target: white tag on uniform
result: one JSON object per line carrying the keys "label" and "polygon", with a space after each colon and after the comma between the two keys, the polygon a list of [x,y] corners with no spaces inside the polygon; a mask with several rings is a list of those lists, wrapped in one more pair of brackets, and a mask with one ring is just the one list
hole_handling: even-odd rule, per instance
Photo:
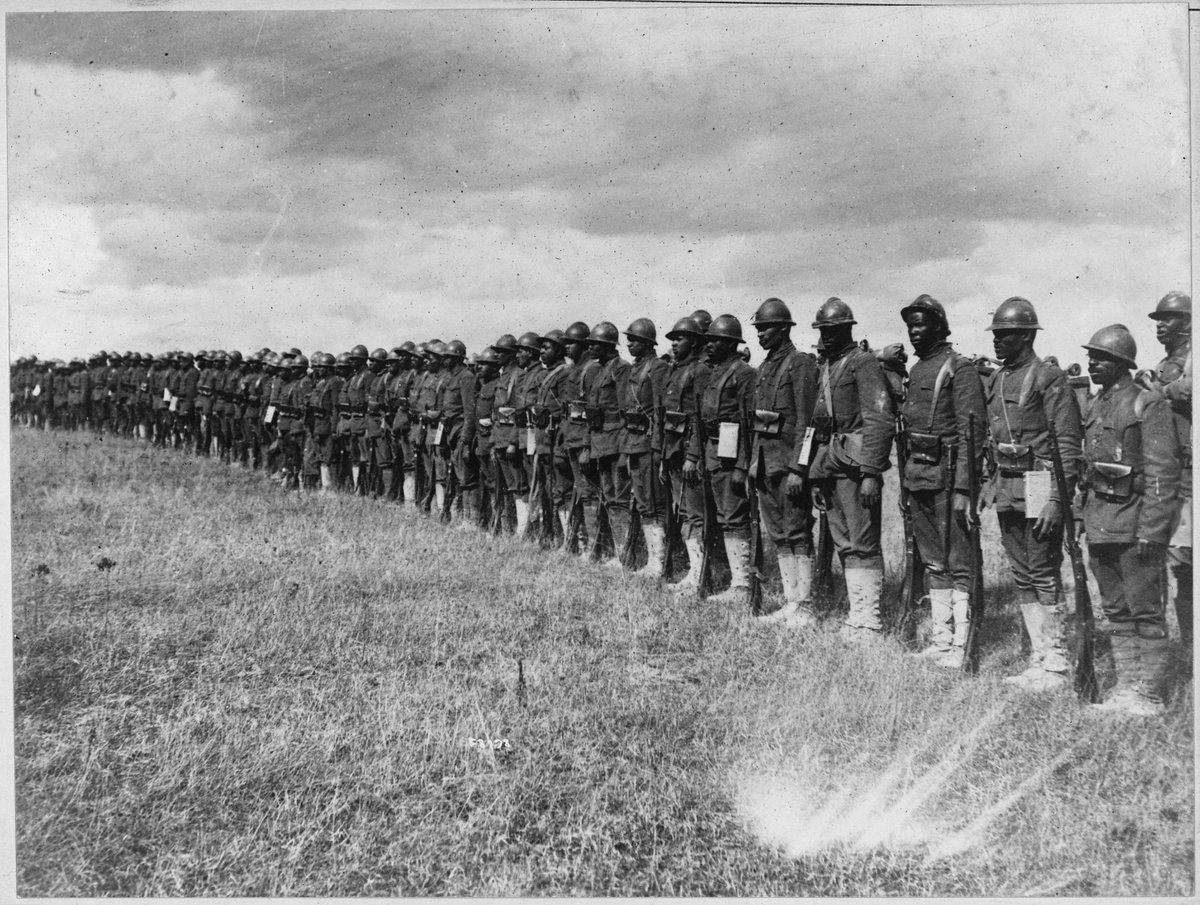
{"label": "white tag on uniform", "polygon": [[40,396],[42,389],[41,385],[38,385],[33,388],[32,395],[34,397]]}
{"label": "white tag on uniform", "polygon": [[737,458],[738,452],[739,424],[732,422],[720,422],[719,430],[717,455],[721,458]]}
{"label": "white tag on uniform", "polygon": [[1048,471],[1029,471],[1024,473],[1025,506],[1027,519],[1038,519],[1042,511],[1051,498],[1052,472]]}
{"label": "white tag on uniform", "polygon": [[444,431],[444,423],[439,422],[436,429],[432,443],[435,446],[441,446],[443,441]]}
{"label": "white tag on uniform", "polygon": [[535,429],[529,426],[526,430],[526,452],[529,456],[535,454],[537,450],[536,437]]}
{"label": "white tag on uniform", "polygon": [[274,404],[268,404],[263,420],[267,424],[272,424],[274,420],[276,410]]}
{"label": "white tag on uniform", "polygon": [[178,397],[172,396],[169,401],[169,412],[176,412],[177,408]]}
{"label": "white tag on uniform", "polygon": [[800,466],[807,466],[811,464],[813,448],[813,443],[815,435],[815,428],[807,427],[805,432],[797,463]]}
{"label": "white tag on uniform", "polygon": [[163,401],[167,402],[171,402],[171,394],[169,389],[163,389]]}

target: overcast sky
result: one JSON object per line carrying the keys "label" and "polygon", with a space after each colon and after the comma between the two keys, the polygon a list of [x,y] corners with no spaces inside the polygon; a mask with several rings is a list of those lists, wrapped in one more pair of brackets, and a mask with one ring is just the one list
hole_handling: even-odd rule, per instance
{"label": "overcast sky", "polygon": [[785,299],[798,319],[797,345],[811,345],[814,310],[831,294],[847,300],[873,344],[903,338],[898,307],[925,291],[945,302],[960,350],[988,352],[987,314],[1010,294],[1030,297],[1047,327],[1038,350],[1075,360],[1093,330],[1119,320],[1135,329],[1144,365],[1160,356],[1146,315],[1161,295],[1190,281],[1186,6],[1114,4],[947,8],[510,9],[430,11],[21,14],[7,16],[11,352],[71,356],[111,347],[139,350],[288,347],[336,352],[413,340],[462,338],[473,352],[505,333],[651,316],[662,333],[697,306],[740,316],[759,359],[748,317],[768,295]]}

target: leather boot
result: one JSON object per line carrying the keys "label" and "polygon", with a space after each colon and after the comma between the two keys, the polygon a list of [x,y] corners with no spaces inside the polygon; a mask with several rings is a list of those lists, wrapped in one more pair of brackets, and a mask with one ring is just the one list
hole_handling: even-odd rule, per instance
{"label": "leather boot", "polygon": [[1165,711],[1165,704],[1168,692],[1167,683],[1171,668],[1171,644],[1166,636],[1158,638],[1141,636],[1138,638],[1139,650],[1139,681],[1137,687],[1139,708],[1137,715],[1158,715]]}
{"label": "leather boot", "polygon": [[1140,667],[1140,650],[1139,639],[1136,634],[1109,632],[1113,664],[1116,676],[1116,683],[1103,702],[1089,706],[1089,712],[1124,714],[1132,707],[1137,707],[1139,703]]}
{"label": "leather boot", "polygon": [[882,621],[880,617],[880,597],[882,585],[882,570],[876,569],[846,567],[844,571],[848,598],[850,606],[849,613],[840,633],[844,639],[853,641],[871,640],[880,636],[882,632]]}
{"label": "leather boot", "polygon": [[700,538],[687,537],[684,541],[689,560],[689,567],[687,572],[680,581],[669,585],[670,590],[679,595],[690,595],[698,592],[703,554],[703,544]]}
{"label": "leather boot", "polygon": [[745,605],[750,585],[749,540],[735,537],[724,537],[724,545],[729,563],[731,578],[730,586],[722,593],[708,598],[709,601],[721,605]]}
{"label": "leather boot", "polygon": [[392,486],[394,473],[392,468],[386,467],[380,469],[380,488],[377,497],[385,499],[389,497],[389,493]]}
{"label": "leather boot", "polygon": [[966,640],[969,628],[970,608],[970,596],[968,592],[955,589],[952,593],[953,624],[953,637],[951,650],[935,661],[936,665],[950,669],[961,669],[964,657]]}
{"label": "leather boot", "polygon": [[922,659],[939,660],[951,652],[954,639],[954,621],[953,591],[948,588],[930,589],[928,596],[930,601],[931,619],[931,631],[930,646],[910,656]]}
{"label": "leather boot", "polygon": [[529,503],[523,499],[515,498],[516,522],[516,527],[515,534],[518,539],[523,540],[528,526],[529,518]]}
{"label": "leather boot", "polygon": [[664,575],[665,532],[663,526],[656,522],[643,522],[642,528],[647,548],[647,561],[644,567],[636,572],[637,576],[654,580],[660,580]]}
{"label": "leather boot", "polygon": [[320,492],[325,493],[332,492],[334,488],[331,467],[323,464],[318,467],[320,467]]}
{"label": "leather boot", "polygon": [[416,500],[416,476],[411,472],[406,472],[403,478],[402,483],[403,502],[410,506],[415,504]]}
{"label": "leather boot", "polygon": [[445,485],[441,483],[436,483],[434,489],[434,505],[430,514],[435,515],[440,518],[445,508],[446,496]]}

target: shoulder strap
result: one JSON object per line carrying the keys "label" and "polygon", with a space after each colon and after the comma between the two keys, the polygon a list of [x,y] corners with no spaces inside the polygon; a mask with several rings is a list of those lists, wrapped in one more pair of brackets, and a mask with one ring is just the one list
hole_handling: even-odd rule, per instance
{"label": "shoulder strap", "polygon": [[947,380],[952,379],[956,355],[953,351],[950,351],[938,372],[935,381],[930,408],[928,430],[932,433],[939,396]]}

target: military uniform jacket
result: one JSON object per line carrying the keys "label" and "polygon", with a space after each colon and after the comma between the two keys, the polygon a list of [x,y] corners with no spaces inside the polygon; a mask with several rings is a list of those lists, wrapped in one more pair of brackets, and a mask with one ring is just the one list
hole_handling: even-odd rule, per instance
{"label": "military uniform jacket", "polygon": [[213,376],[211,381],[212,399],[211,412],[214,417],[219,417],[226,414],[228,393],[227,385],[229,373],[222,367],[212,371]]}
{"label": "military uniform jacket", "polygon": [[619,451],[628,454],[639,454],[653,451],[661,451],[663,446],[662,415],[664,391],[670,366],[652,353],[631,365],[621,399],[624,428]]}
{"label": "military uniform jacket", "polygon": [[1190,338],[1159,363],[1156,373],[1161,385],[1159,390],[1168,403],[1173,413],[1182,472],[1181,479],[1181,493],[1190,500],[1192,493],[1192,442],[1191,438],[1192,422],[1192,366],[1191,343]]}
{"label": "military uniform jacket", "polygon": [[1084,461],[1086,470],[1081,483],[1086,490],[1083,519],[1089,545],[1114,543],[1129,544],[1142,540],[1167,545],[1174,526],[1181,475],[1175,428],[1169,405],[1160,394],[1141,390],[1126,373],[1110,388],[1099,393],[1090,403],[1084,424]]}
{"label": "military uniform jacket", "polygon": [[105,398],[107,382],[108,368],[106,365],[98,365],[90,369],[91,380],[90,385],[91,402],[96,403],[101,401]]}
{"label": "military uniform jacket", "polygon": [[394,434],[400,434],[409,427],[410,419],[408,408],[409,392],[414,378],[418,372],[410,369],[405,369],[391,378],[388,382],[385,397],[388,410],[391,416],[391,422],[390,426]]}
{"label": "military uniform jacket", "polygon": [[364,367],[348,378],[344,387],[343,395],[349,408],[349,428],[351,433],[360,435],[366,433],[366,425],[365,418],[368,400],[368,390],[375,377],[367,368]]}
{"label": "military uniform jacket", "polygon": [[164,391],[169,392],[169,379],[172,372],[165,367],[154,368],[150,373],[149,388],[151,408],[155,410],[163,410],[169,405],[169,401],[164,399]]}
{"label": "military uniform jacket", "polygon": [[68,406],[69,386],[69,376],[64,373],[56,373],[53,379],[53,402],[55,408],[64,408]]}
{"label": "military uniform jacket", "polygon": [[476,377],[461,361],[443,373],[444,379],[440,385],[435,407],[440,412],[443,429],[443,444],[453,447],[461,442],[469,446],[473,443],[477,422],[473,416],[475,409]]}
{"label": "military uniform jacket", "polygon": [[364,420],[366,436],[373,439],[383,436],[385,430],[387,426],[387,388],[389,376],[385,370],[377,373],[372,373],[366,384],[366,412]]}
{"label": "military uniform jacket", "polygon": [[196,395],[195,406],[197,411],[204,415],[211,413],[213,406],[213,395],[214,379],[217,375],[213,369],[207,368],[199,372],[196,387]]}
{"label": "military uniform jacket", "polygon": [[341,378],[331,375],[314,381],[306,401],[306,410],[313,436],[323,438],[331,435],[337,422],[337,402],[341,386]]}
{"label": "military uniform jacket", "polygon": [[260,371],[245,374],[242,383],[242,391],[245,401],[242,413],[243,419],[261,417],[264,386],[267,379],[265,374]]}
{"label": "military uniform jacket", "polygon": [[[286,387],[282,395],[282,404],[288,407],[294,414],[288,429],[294,433],[303,433],[305,429],[305,413],[307,402],[312,390],[313,380],[309,375],[305,374],[290,382]],[[281,426],[281,430],[285,429]]]}
{"label": "military uniform jacket", "polygon": [[986,409],[982,382],[975,366],[969,359],[956,353],[949,342],[941,342],[915,363],[908,377],[906,394],[902,406],[902,421],[907,435],[908,457],[905,463],[904,486],[911,491],[933,491],[945,489],[950,446],[957,447],[954,489],[966,493],[970,486],[967,445],[972,412],[974,416],[974,439],[976,473],[982,482],[986,432]]}
{"label": "military uniform jacket", "polygon": [[556,365],[554,369],[544,370],[529,412],[529,418],[535,429],[536,452],[544,454],[551,452],[561,433],[561,424],[566,407],[568,378],[571,368],[565,361]]}
{"label": "military uniform jacket", "polygon": [[589,435],[591,455],[595,458],[618,455],[621,451],[623,424],[621,414],[624,389],[627,385],[632,365],[618,356],[600,365],[588,390],[588,414],[590,431]]}
{"label": "military uniform jacket", "polygon": [[[790,472],[804,476],[808,475],[808,463],[800,461],[806,431],[810,425],[816,396],[817,382],[817,365],[812,355],[799,352],[789,340],[770,353],[758,369],[753,398],[754,421],[751,454],[751,470],[756,476],[763,467],[764,475],[771,476]],[[768,423],[761,413],[779,416]]]}
{"label": "military uniform jacket", "polygon": [[685,453],[689,460],[695,462],[699,461],[698,441],[695,421],[698,416],[698,399],[710,370],[708,366],[694,356],[682,363],[674,362],[670,364],[663,390],[663,457],[671,460]]}
{"label": "military uniform jacket", "polygon": [[590,443],[586,412],[587,400],[591,385],[599,368],[599,363],[590,357],[586,357],[581,361],[569,365],[562,390],[562,397],[566,402],[566,411],[561,430],[561,445],[567,449],[577,449],[589,447]]}
{"label": "military uniform jacket", "polygon": [[[179,367],[172,365],[166,372],[167,377],[166,382],[166,388],[173,399],[179,398],[181,385],[183,378],[183,372]],[[179,403],[177,400],[176,405],[176,410],[178,410]]]}
{"label": "military uniform jacket", "polygon": [[809,475],[815,479],[858,474],[879,475],[890,466],[889,455],[895,432],[894,411],[889,385],[881,365],[873,354],[863,350],[855,344],[850,344],[820,366],[813,421],[818,428],[817,445]]}
{"label": "military uniform jacket", "polygon": [[473,415],[476,425],[475,443],[477,455],[481,458],[485,458],[489,456],[493,448],[493,413],[496,379],[480,382],[475,395],[475,409]]}
{"label": "military uniform jacket", "polygon": [[520,451],[525,454],[530,454],[529,440],[531,430],[533,433],[534,447],[536,451],[536,431],[530,417],[532,408],[536,403],[540,386],[547,372],[537,359],[522,372],[522,376],[518,380],[513,403],[516,407],[517,443]]}
{"label": "military uniform jacket", "polygon": [[513,362],[501,371],[495,383],[493,398],[492,415],[493,424],[492,433],[494,447],[503,448],[518,442],[518,430],[516,424],[516,410],[519,406],[520,394],[519,384],[524,372]]}
{"label": "military uniform jacket", "polygon": [[[1068,487],[1073,488],[1078,478],[1078,464],[1081,454],[1082,429],[1078,403],[1063,371],[1032,354],[1018,361],[1005,364],[992,374],[985,386],[989,432],[996,469],[988,486],[988,498],[994,500],[997,511],[1025,511],[1023,470],[1051,470],[1051,452],[1047,425],[1053,422],[1058,437]],[[1051,481],[1050,500],[1059,501],[1056,483]]]}
{"label": "military uniform jacket", "polygon": [[[711,471],[730,464],[738,471],[748,471],[751,451],[750,432],[757,375],[753,368],[736,355],[731,355],[728,359],[712,368],[699,395],[698,406],[698,420],[702,425],[706,441],[702,450],[697,435],[689,448],[689,461],[700,461],[692,455],[703,455],[706,468]],[[718,458],[718,442],[722,423],[738,424],[737,454],[733,461]]]}
{"label": "military uniform jacket", "polygon": [[193,367],[187,366],[182,370],[180,379],[177,408],[177,414],[188,414],[195,408],[197,388],[200,372]]}
{"label": "military uniform jacket", "polygon": [[82,406],[89,398],[89,374],[84,368],[73,372],[68,377],[68,389],[67,396],[68,404],[74,406]]}

